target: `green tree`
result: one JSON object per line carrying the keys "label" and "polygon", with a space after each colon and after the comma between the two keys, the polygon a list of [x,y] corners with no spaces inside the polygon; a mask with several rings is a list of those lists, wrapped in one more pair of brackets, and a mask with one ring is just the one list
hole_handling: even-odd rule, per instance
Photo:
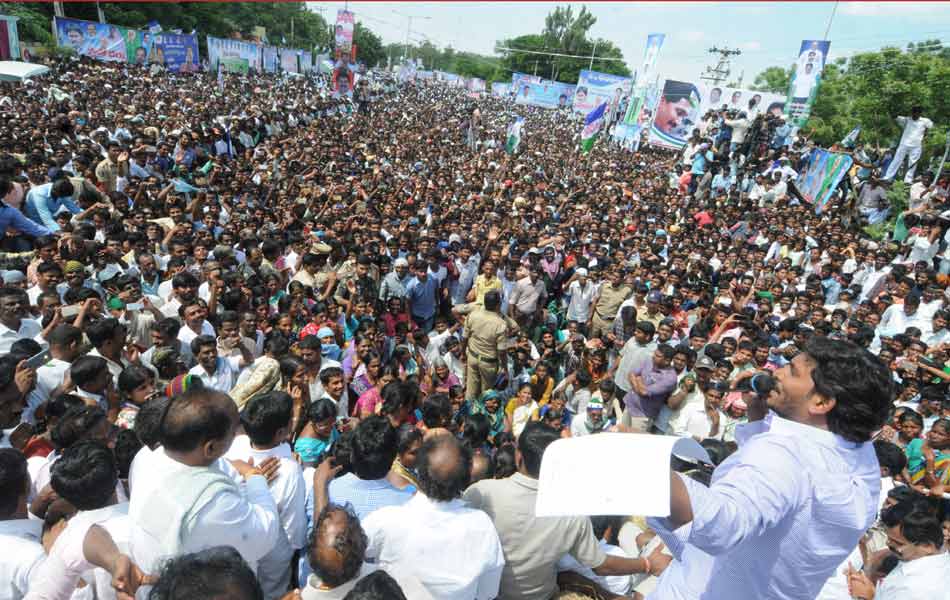
{"label": "green tree", "polygon": [[790,75],[790,70],[776,66],[771,66],[756,76],[751,89],[758,91],[780,94],[785,94],[788,90]]}
{"label": "green tree", "polygon": [[381,38],[358,21],[355,25],[353,36],[353,42],[356,46],[357,50],[357,59],[370,67],[374,67],[380,64],[385,64],[387,56],[384,50]]}
{"label": "green tree", "polygon": [[557,7],[546,17],[544,29],[541,34],[524,35],[498,42],[496,51],[504,54],[501,64],[504,69],[538,75],[547,79],[572,83],[577,81],[581,70],[589,69],[619,75],[629,75],[631,71],[626,67],[621,50],[609,40],[588,38],[589,29],[596,23],[596,18],[583,5],[580,11],[575,13],[573,6]]}

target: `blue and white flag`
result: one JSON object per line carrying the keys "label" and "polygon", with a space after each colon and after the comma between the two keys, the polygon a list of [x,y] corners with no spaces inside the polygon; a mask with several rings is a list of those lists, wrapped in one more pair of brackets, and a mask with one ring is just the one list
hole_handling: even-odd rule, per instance
{"label": "blue and white flag", "polygon": [[841,141],[841,145],[847,148],[854,148],[856,144],[862,127],[858,125],[848,133],[846,137]]}
{"label": "blue and white flag", "polygon": [[150,33],[154,35],[162,31],[162,28],[160,24],[157,20],[152,20],[147,24],[147,28]]}
{"label": "blue and white flag", "polygon": [[593,146],[600,131],[603,127],[605,122],[605,116],[607,109],[607,102],[601,103],[601,105],[589,112],[585,120],[584,128],[581,133],[581,149],[584,154],[589,153]]}

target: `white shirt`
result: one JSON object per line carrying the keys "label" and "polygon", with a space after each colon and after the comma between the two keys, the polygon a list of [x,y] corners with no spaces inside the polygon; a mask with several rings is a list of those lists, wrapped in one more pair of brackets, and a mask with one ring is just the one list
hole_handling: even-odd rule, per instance
{"label": "white shirt", "polygon": [[53,390],[62,384],[66,373],[70,369],[70,364],[59,359],[54,358],[36,370],[37,377],[34,389],[28,394],[27,405],[22,415],[21,421],[31,424],[35,423],[34,414],[38,407],[49,400]]}
{"label": "white shirt", "polygon": [[567,316],[568,320],[575,320],[584,324],[589,319],[591,302],[599,287],[590,280],[583,289],[579,281],[575,280],[571,284],[568,289],[570,296],[570,301],[567,310]]}
{"label": "white shirt", "polygon": [[36,519],[15,519],[0,521],[0,545],[4,549],[0,561],[0,600],[21,600],[28,591],[30,578],[38,569],[46,556],[40,541],[43,522]]}
{"label": "white shirt", "polygon": [[235,386],[240,372],[240,358],[236,357],[228,357],[226,358],[218,356],[214,374],[208,374],[204,368],[199,364],[191,368],[187,373],[199,378],[206,388],[210,388],[226,394]]}
{"label": "white shirt", "polygon": [[191,328],[184,324],[180,329],[177,338],[182,344],[190,346],[191,342],[200,335],[216,337],[215,328],[206,320],[202,322],[200,334],[194,332]]}
{"label": "white shirt", "polygon": [[271,456],[279,458],[280,464],[276,478],[269,483],[270,492],[274,499],[282,528],[276,544],[270,552],[260,560],[257,571],[258,577],[267,598],[280,598],[286,590],[290,581],[291,559],[295,551],[304,547],[307,539],[306,490],[299,464],[293,459],[290,446],[285,443],[267,450],[259,450],[252,448],[249,436],[242,435],[235,438],[225,458],[247,461],[252,459],[254,464],[258,465]]}
{"label": "white shirt", "polygon": [[14,331],[0,323],[0,354],[9,353],[12,346],[15,342],[21,339],[33,339],[38,337],[42,332],[42,327],[37,321],[30,319],[22,318],[19,329]]}
{"label": "white shirt", "polygon": [[920,117],[916,120],[903,116],[897,116],[897,123],[903,127],[902,135],[899,143],[903,146],[914,147],[920,147],[926,131],[933,127],[933,122],[929,119],[924,117]]}
{"label": "white shirt", "polygon": [[[261,476],[251,476],[244,485],[219,494],[195,515],[186,539],[182,543],[182,553],[196,552],[217,545],[233,546],[254,570],[257,562],[272,549],[278,538],[280,525],[276,505],[268,489],[266,479]],[[137,468],[144,469],[148,476],[136,478],[129,508],[132,525],[130,548],[132,560],[146,573],[157,574],[164,555],[158,541],[142,527],[139,515],[148,505],[152,495],[163,493],[161,486],[174,474],[202,467],[190,467],[169,458],[163,448],[136,457]]]}
{"label": "white shirt", "polygon": [[[709,489],[691,479],[681,478],[688,491],[694,520],[673,532],[665,518],[648,520],[677,559],[662,575],[655,591],[647,599],[700,598],[704,600],[733,600],[737,598],[788,600],[815,598],[826,581],[857,545],[860,538],[875,520],[880,488],[880,470],[872,443],[854,444],[828,431],[796,423],[770,413],[764,420],[737,427],[738,450],[715,469]],[[693,595],[677,587],[685,579],[703,595]]]}
{"label": "white shirt", "polygon": [[[571,571],[579,574],[597,583],[614,594],[624,596],[630,593],[632,580],[631,575],[607,576],[600,576],[595,574],[593,570],[583,565],[568,553],[557,563],[557,571]],[[627,559],[632,558],[622,548],[609,544],[603,540],[599,540],[599,545],[606,554]]]}
{"label": "white shirt", "polygon": [[849,566],[856,571],[860,571],[864,565],[863,559],[859,546],[857,546],[826,582],[815,600],[852,600],[852,597],[848,591],[847,578],[847,572]]}
{"label": "white shirt", "polygon": [[909,561],[902,561],[883,581],[878,588],[874,600],[950,600],[950,588],[947,584],[950,579],[950,554],[943,552],[942,553]]}
{"label": "white shirt", "polygon": [[366,554],[367,558],[374,558],[383,569],[393,572],[406,572],[417,577],[434,598],[448,600],[492,600],[498,595],[502,571],[505,561],[500,540],[491,519],[483,511],[470,508],[460,499],[444,502],[432,501],[420,492],[404,505],[382,507],[361,520],[369,541]]}
{"label": "white shirt", "polygon": [[[128,516],[128,503],[124,503],[87,511],[81,511],[72,518],[55,542],[48,557],[32,576],[26,600],[54,600],[60,598],[68,598],[74,589],[80,577],[94,586],[96,573],[86,573],[100,570],[87,560],[83,548],[85,538],[92,526],[97,525],[101,526],[109,533],[120,552],[124,552],[127,546],[130,523]],[[115,597],[110,585],[108,591],[102,590],[100,597]]]}

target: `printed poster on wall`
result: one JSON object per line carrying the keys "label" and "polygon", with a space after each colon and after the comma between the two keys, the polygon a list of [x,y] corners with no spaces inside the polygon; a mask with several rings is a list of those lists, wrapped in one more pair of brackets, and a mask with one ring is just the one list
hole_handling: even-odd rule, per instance
{"label": "printed poster on wall", "polygon": [[[164,32],[154,36],[155,63],[163,65],[166,69],[176,72],[195,72],[199,70],[198,55],[198,41],[196,35],[170,34]],[[148,62],[153,62],[151,55]]]}
{"label": "printed poster on wall", "polygon": [[785,108],[785,114],[791,125],[797,128],[804,126],[808,119],[818,92],[821,76],[830,46],[830,41],[824,40],[804,40],[801,45],[798,58],[793,66]]}
{"label": "printed poster on wall", "polygon": [[709,110],[719,110],[724,107],[728,110],[744,111],[751,118],[759,114],[767,112],[777,116],[782,114],[785,106],[785,97],[777,94],[744,89],[721,86],[702,86],[701,114],[705,114]]}
{"label": "printed poster on wall", "polygon": [[280,54],[280,62],[281,70],[287,72],[298,73],[297,50],[286,48],[280,48],[279,52]]}
{"label": "printed poster on wall", "polygon": [[263,63],[264,72],[274,73],[278,70],[279,62],[279,57],[278,48],[274,46],[264,46],[262,51]]}

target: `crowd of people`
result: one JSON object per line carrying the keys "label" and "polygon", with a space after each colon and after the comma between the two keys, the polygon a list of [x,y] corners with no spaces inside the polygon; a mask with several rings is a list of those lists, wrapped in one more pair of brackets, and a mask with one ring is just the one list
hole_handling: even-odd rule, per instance
{"label": "crowd of people", "polygon": [[[68,58],[51,62],[51,74],[0,90],[0,427],[0,600],[81,598],[506,600],[566,598],[903,600],[950,598],[950,509],[950,357],[950,231],[940,216],[949,201],[947,180],[914,171],[928,120],[917,110],[899,120],[910,188],[904,242],[873,239],[860,227],[890,211],[889,187],[902,165],[857,145],[854,166],[819,216],[794,185],[817,147],[775,115],[711,110],[681,151],[642,146],[634,153],[605,137],[587,155],[579,152],[580,121],[566,110],[537,109],[434,82],[397,82],[384,73],[365,74],[355,102],[332,95],[324,76],[178,74]],[[537,517],[538,478],[545,449],[559,439],[617,432],[689,437],[705,446],[712,464],[674,459],[668,519],[641,515]],[[619,477],[637,477],[637,458],[605,456]],[[519,148],[506,153],[506,131],[517,115],[525,118]]]}

